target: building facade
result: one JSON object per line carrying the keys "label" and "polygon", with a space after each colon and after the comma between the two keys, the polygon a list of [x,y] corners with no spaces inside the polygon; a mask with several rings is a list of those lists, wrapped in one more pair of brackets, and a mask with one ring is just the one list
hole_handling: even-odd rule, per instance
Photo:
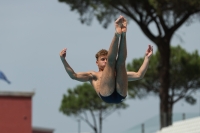
{"label": "building facade", "polygon": [[34,94],[34,92],[18,92],[4,91],[0,91],[0,133],[53,133],[53,129],[36,128],[32,128],[32,98]]}

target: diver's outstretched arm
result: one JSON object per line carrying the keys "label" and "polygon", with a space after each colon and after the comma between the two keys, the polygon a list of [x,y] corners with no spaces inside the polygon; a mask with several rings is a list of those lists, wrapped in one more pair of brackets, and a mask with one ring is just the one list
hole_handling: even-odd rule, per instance
{"label": "diver's outstretched arm", "polygon": [[85,72],[75,73],[73,69],[72,69],[68,63],[65,58],[66,56],[66,51],[67,49],[66,48],[64,49],[60,52],[60,57],[62,62],[64,66],[66,71],[71,78],[75,80],[84,82],[92,80],[93,78],[92,72]]}

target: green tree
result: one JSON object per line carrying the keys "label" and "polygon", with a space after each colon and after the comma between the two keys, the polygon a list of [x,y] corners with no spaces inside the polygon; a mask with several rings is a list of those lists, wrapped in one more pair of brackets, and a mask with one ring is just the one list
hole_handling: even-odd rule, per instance
{"label": "green tree", "polygon": [[[160,104],[160,119],[161,123],[160,124],[161,128],[167,126],[171,124],[171,119],[169,113],[171,113],[170,103],[169,96],[170,80],[171,82],[170,75],[170,42],[175,32],[181,25],[187,21],[189,23],[197,16],[199,15],[200,11],[200,0],[59,0],[60,2],[64,2],[69,5],[72,11],[77,11],[80,15],[80,21],[89,25],[94,17],[106,28],[110,22],[113,22],[120,13],[128,17],[129,19],[134,21],[148,38],[155,43],[158,48],[160,55],[158,74],[159,78],[160,86],[159,92]],[[152,33],[151,28],[150,30],[150,25],[154,25],[157,29],[157,33]]]}
{"label": "green tree", "polygon": [[[128,105],[123,102],[124,103],[116,104],[109,104],[102,101],[98,96],[91,85],[87,83],[82,84],[84,85],[80,85],[76,86],[74,89],[68,89],[68,94],[64,94],[63,97],[62,102],[60,107],[60,111],[66,115],[68,116],[72,116],[76,117],[85,122],[93,129],[94,133],[102,133],[102,123],[105,118],[109,115],[115,111],[119,109],[125,109]],[[87,116],[90,115],[92,118],[93,122],[90,122]]]}
{"label": "green tree", "polygon": [[[199,56],[197,51],[192,52],[194,53],[189,53],[187,52],[179,46],[175,46],[177,47],[171,47],[170,64],[171,68],[170,70],[170,74],[169,97],[169,102],[168,107],[170,118],[172,118],[172,115],[173,105],[181,99],[183,99],[190,104],[194,104],[196,102],[196,98],[191,95],[193,93],[200,89],[200,56]],[[129,83],[129,94],[132,98],[136,95],[140,98],[142,98],[150,94],[151,92],[151,94],[159,96],[160,94],[160,89],[159,74],[157,70],[158,69],[160,64],[156,61],[161,58],[159,53],[158,51],[153,55],[152,55],[148,70],[145,75],[145,77],[141,80]],[[128,70],[137,71],[140,67],[143,61],[143,57],[139,59],[134,59],[132,62],[127,64],[127,68]]]}

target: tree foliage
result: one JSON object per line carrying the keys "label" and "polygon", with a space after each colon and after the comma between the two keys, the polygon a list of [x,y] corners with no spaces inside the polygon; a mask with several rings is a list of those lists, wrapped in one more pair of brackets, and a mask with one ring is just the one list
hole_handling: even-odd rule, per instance
{"label": "tree foliage", "polygon": [[146,25],[151,24],[149,23],[155,22],[157,26],[162,25],[166,28],[172,26],[174,22],[175,23],[179,22],[182,18],[186,19],[192,14],[199,12],[200,8],[200,0],[59,0],[60,2],[64,2],[68,5],[69,5],[72,11],[76,11],[78,12],[80,16],[80,20],[82,23],[91,24],[92,20],[94,17],[106,28],[110,22],[113,22],[119,14],[123,14],[138,23],[143,23]]}
{"label": "tree foliage", "polygon": [[[177,102],[181,99],[184,98],[186,102],[190,104],[194,104],[196,102],[196,98],[191,95],[193,93],[200,89],[200,57],[197,51],[192,52],[194,53],[189,53],[179,46],[175,46],[177,47],[171,47],[171,51],[170,64],[171,68],[170,73],[170,82],[169,101],[172,105],[173,104]],[[132,98],[136,95],[140,98],[141,98],[145,97],[151,93],[151,94],[159,96],[160,87],[159,78],[159,74],[157,70],[159,66],[158,59],[159,61],[160,55],[158,51],[156,53],[152,55],[151,60],[149,64],[149,67],[143,79],[135,82],[129,82],[129,95],[133,97]],[[130,63],[127,64],[127,69],[130,71],[137,71],[140,67],[144,59],[140,58],[139,59],[135,59]]]}
{"label": "tree foliage", "polygon": [[[129,106],[123,102],[124,103],[116,104],[109,104],[102,101],[98,96],[91,85],[87,83],[84,83],[84,84],[76,86],[74,89],[68,89],[68,93],[63,95],[62,104],[61,102],[60,111],[63,113],[68,116],[73,116],[80,119],[84,121],[93,129],[95,133],[101,133],[102,131],[102,121],[109,115],[115,111],[120,109],[124,109]],[[93,122],[89,121],[88,114],[92,117]],[[96,123],[99,123],[99,126],[97,126],[98,124]]]}

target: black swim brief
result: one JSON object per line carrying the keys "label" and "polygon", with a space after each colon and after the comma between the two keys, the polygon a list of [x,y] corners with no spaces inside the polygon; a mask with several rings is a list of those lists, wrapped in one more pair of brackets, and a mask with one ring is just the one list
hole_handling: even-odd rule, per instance
{"label": "black swim brief", "polygon": [[102,96],[99,92],[99,95],[103,101],[105,101],[107,103],[121,103],[126,97],[120,95],[116,90],[116,88],[113,93],[111,95],[107,96]]}

